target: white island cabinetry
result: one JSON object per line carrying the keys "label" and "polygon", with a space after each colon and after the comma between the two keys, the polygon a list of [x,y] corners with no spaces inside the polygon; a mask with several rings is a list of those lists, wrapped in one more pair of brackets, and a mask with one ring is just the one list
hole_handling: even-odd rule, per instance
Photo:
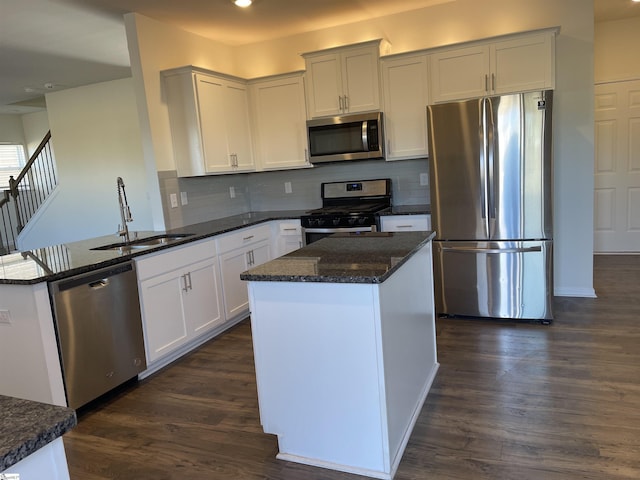
{"label": "white island cabinetry", "polygon": [[[385,479],[393,477],[438,368],[436,348],[431,242],[423,242],[433,234],[422,232],[383,234],[375,233],[356,237],[334,235],[242,274],[249,284],[252,332],[261,424],[265,432],[277,435],[280,459]],[[357,269],[353,269],[353,258],[358,258]],[[382,251],[392,252],[384,260]],[[413,242],[407,251],[402,248]]]}
{"label": "white island cabinetry", "polygon": [[211,239],[193,243],[136,259],[146,352],[149,368],[146,373],[156,369],[156,362],[162,359],[161,366],[173,360],[185,352],[180,347],[193,348],[194,343],[202,342],[209,338],[208,333],[215,333],[214,329],[225,322],[222,305],[222,293],[215,241]]}

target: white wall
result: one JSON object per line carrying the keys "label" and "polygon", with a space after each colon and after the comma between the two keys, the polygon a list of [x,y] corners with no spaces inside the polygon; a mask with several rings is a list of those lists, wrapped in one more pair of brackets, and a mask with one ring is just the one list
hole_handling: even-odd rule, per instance
{"label": "white wall", "polygon": [[28,156],[30,158],[42,141],[44,137],[49,130],[48,115],[46,110],[22,115],[21,117]]}
{"label": "white wall", "polygon": [[47,111],[54,144],[59,175],[59,185],[50,201],[46,202],[37,222],[29,224],[21,234],[18,243],[21,250],[30,249],[115,233],[120,220],[117,196],[116,177],[122,176],[126,186],[126,192],[134,220],[130,225],[131,230],[150,230],[152,225],[150,204],[146,188],[146,181],[140,131],[132,79],[124,79],[51,93],[47,95]]}
{"label": "white wall", "polygon": [[13,115],[7,114],[5,115],[0,115],[0,142],[25,144],[25,140],[23,127],[21,119],[19,115]]}
{"label": "white wall", "polygon": [[640,16],[628,19],[595,23],[594,65],[595,79],[596,83],[636,79],[640,78],[640,56],[637,51],[637,47],[640,43]]}
{"label": "white wall", "polygon": [[140,105],[147,162],[154,161],[159,170],[175,170],[175,165],[171,156],[169,121],[160,86],[160,70],[190,64],[248,78],[302,69],[304,65],[300,53],[382,37],[391,43],[391,54],[522,31],[557,26],[562,27],[557,40],[556,80],[557,84],[554,111],[555,199],[555,294],[575,296],[593,296],[593,173],[594,151],[593,128],[593,0],[459,0],[453,2],[395,15],[262,43],[232,48],[175,29],[136,14],[125,16],[132,60],[132,70],[137,94],[144,94],[145,104]]}

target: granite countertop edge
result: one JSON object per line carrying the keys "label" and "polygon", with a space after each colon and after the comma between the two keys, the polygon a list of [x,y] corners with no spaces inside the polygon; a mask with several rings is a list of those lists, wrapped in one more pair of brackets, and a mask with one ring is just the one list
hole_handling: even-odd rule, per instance
{"label": "granite countertop edge", "polygon": [[[428,231],[426,237],[420,241],[398,261],[383,273],[376,275],[333,275],[315,274],[309,275],[287,274],[265,274],[251,273],[252,269],[240,274],[240,279],[245,281],[264,282],[285,282],[308,283],[375,284],[381,284],[402,266],[409,259],[427,243],[433,240],[436,232]],[[399,232],[394,235],[407,235],[420,232]],[[333,238],[328,238],[321,240],[327,242],[331,241],[336,242],[340,240]]]}
{"label": "granite countertop edge", "polygon": [[0,472],[4,471],[61,436],[76,426],[77,422],[75,411],[70,408],[51,405],[33,401],[0,395],[0,408],[3,418],[3,430],[0,439]]}

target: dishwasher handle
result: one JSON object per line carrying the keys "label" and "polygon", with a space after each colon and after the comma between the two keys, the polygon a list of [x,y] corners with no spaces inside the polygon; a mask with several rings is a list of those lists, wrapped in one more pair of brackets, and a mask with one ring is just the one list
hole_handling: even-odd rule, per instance
{"label": "dishwasher handle", "polygon": [[109,278],[104,278],[93,282],[91,282],[87,285],[92,289],[96,289],[103,288],[108,286],[110,282]]}

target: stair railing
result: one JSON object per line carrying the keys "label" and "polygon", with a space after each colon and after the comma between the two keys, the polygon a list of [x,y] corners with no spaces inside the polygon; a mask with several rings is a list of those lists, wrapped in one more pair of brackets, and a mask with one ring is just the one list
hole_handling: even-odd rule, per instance
{"label": "stair railing", "polygon": [[57,175],[51,141],[51,132],[49,131],[24,167],[15,179],[12,175],[9,180],[9,189],[4,191],[4,197],[0,199],[0,254],[15,250],[16,238],[41,205],[48,197],[57,185]]}

